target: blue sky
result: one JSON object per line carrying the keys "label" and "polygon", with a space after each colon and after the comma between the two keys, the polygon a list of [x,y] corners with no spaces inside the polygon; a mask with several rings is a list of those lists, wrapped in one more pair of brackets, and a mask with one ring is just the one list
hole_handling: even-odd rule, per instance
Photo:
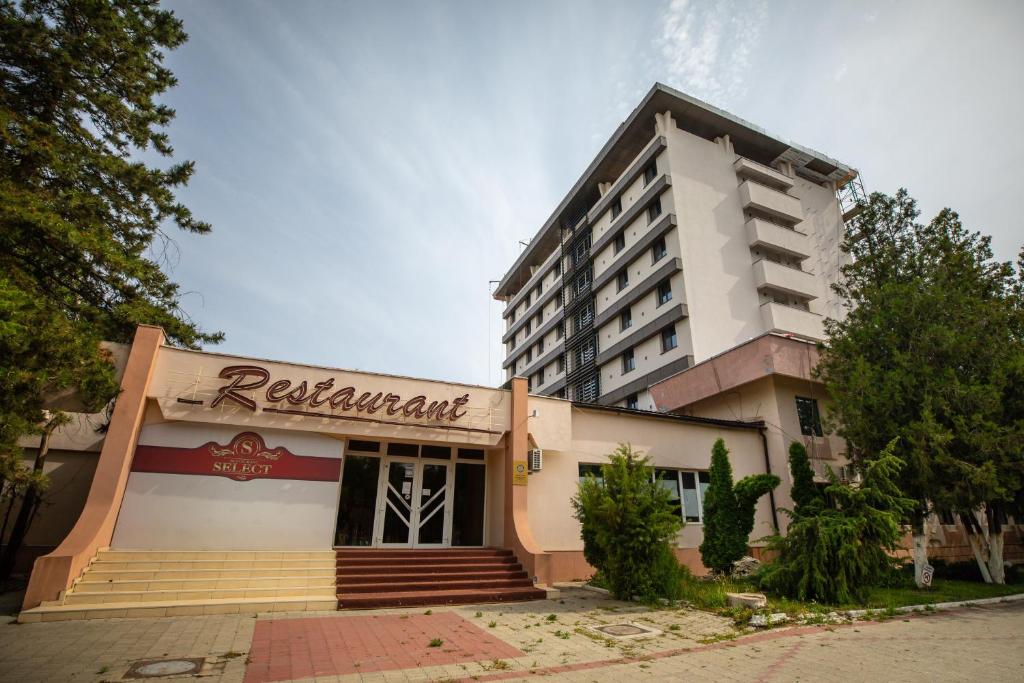
{"label": "blue sky", "polygon": [[180,83],[165,98],[179,113],[169,132],[178,157],[196,161],[196,175],[179,197],[215,230],[206,237],[175,235],[176,250],[166,255],[173,278],[182,284],[184,309],[205,328],[225,331],[228,339],[211,351],[482,384],[500,383],[500,303],[490,299],[487,281],[498,279],[613,131],[657,80],[859,168],[869,191],[907,187],[928,217],[947,204],[958,210],[970,227],[993,235],[997,258],[1013,259],[1024,238],[1018,213],[1018,169],[1024,156],[1024,96],[1022,88],[1024,4],[1011,2],[486,2],[217,2],[190,0],[166,3],[184,22],[191,39],[167,58]]}

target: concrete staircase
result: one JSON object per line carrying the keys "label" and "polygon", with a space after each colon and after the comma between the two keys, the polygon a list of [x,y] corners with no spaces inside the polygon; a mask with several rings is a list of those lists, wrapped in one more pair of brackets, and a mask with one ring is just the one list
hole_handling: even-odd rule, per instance
{"label": "concrete staircase", "polygon": [[543,599],[548,595],[544,589],[536,588],[510,549],[474,548],[430,550],[342,549],[337,551],[337,589],[338,607],[344,609],[457,604],[480,602],[499,602]]}
{"label": "concrete staircase", "polygon": [[95,618],[172,616],[322,610],[337,609],[335,551],[131,551],[105,550],[100,552],[74,585],[56,601],[48,602],[20,614],[19,622],[48,621]]}

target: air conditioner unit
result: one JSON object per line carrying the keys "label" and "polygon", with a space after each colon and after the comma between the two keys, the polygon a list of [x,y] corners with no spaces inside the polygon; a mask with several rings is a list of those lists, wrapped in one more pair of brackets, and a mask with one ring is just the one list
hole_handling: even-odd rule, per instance
{"label": "air conditioner unit", "polygon": [[528,452],[528,468],[530,472],[536,472],[541,470],[543,465],[543,453],[541,449],[530,449]]}

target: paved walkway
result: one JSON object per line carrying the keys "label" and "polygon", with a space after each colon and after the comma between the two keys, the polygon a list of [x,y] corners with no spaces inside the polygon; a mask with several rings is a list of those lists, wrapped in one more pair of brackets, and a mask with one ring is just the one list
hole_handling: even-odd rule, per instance
{"label": "paved walkway", "polygon": [[[446,608],[262,615],[258,617],[222,616],[58,622],[0,626],[0,681],[121,681],[132,664],[140,660],[204,657],[203,680],[256,683],[299,679],[313,681],[537,680],[544,678],[574,681],[690,680],[743,681],[842,680],[1024,680],[1024,602],[842,626],[785,628],[738,637],[727,619],[693,610],[650,610],[610,600],[586,591],[566,590],[564,600]],[[616,638],[597,629],[628,624],[656,631],[642,638]]]}

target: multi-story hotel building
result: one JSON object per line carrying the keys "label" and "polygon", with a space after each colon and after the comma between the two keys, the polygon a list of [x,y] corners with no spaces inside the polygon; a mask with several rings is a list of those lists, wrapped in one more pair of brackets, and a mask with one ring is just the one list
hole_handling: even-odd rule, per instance
{"label": "multi-story hotel building", "polygon": [[493,296],[505,302],[505,377],[526,376],[532,393],[645,410],[658,410],[649,388],[656,383],[762,335],[775,333],[811,341],[823,338],[822,319],[843,314],[832,288],[842,262],[843,212],[836,194],[857,177],[856,170],[819,152],[786,142],[743,120],[661,84],[656,84],[610,139],[498,284]]}

